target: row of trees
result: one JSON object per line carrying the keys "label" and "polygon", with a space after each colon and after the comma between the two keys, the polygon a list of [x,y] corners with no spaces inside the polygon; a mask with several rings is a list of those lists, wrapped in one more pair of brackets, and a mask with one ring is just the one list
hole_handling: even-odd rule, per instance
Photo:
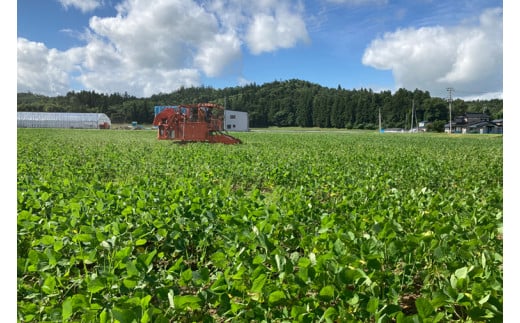
{"label": "row of trees", "polygon": [[[159,93],[148,98],[137,98],[126,93],[103,94],[92,91],[69,92],[65,96],[49,97],[27,93],[18,93],[18,111],[77,112],[94,112],[107,114],[114,123],[127,123],[134,121],[144,124],[152,123],[154,116],[154,105],[172,105],[205,102],[218,103],[231,110],[244,111],[249,113],[250,127],[289,126],[335,128],[376,129],[379,124],[379,112],[382,117],[382,127],[387,128],[410,128],[413,107],[415,111],[414,120],[435,122],[439,126],[449,121],[449,108],[447,100],[443,98],[431,97],[428,91],[400,89],[393,94],[389,91],[375,93],[369,89],[343,89],[339,86],[335,89],[300,80],[273,81],[262,85],[252,84],[221,89],[203,86],[199,87],[182,88],[168,94]],[[452,117],[469,112],[483,112],[489,114],[492,119],[500,119],[503,115],[503,100],[497,99],[480,101],[465,101],[459,99],[452,101]]]}

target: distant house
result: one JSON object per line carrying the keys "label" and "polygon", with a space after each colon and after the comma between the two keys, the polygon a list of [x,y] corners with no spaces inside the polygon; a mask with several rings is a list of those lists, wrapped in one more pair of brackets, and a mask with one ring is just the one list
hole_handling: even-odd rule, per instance
{"label": "distant house", "polygon": [[[492,133],[499,134],[503,133],[502,123],[502,119],[490,121],[490,116],[484,113],[478,113],[468,112],[464,115],[455,117],[451,124],[452,133],[473,133],[488,134]],[[448,122],[445,126],[445,132],[449,133],[450,129],[450,125]]]}
{"label": "distant house", "polygon": [[502,129],[503,125],[503,119],[496,119],[491,121],[496,124],[496,125]]}
{"label": "distant house", "polygon": [[422,132],[426,132],[427,131],[427,127],[430,122],[426,121],[421,121],[420,123],[419,121],[418,127],[418,131]]}

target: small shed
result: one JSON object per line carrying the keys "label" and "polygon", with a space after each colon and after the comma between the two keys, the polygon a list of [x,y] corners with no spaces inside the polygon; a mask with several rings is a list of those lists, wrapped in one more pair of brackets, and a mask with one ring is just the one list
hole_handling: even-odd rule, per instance
{"label": "small shed", "polygon": [[249,131],[249,121],[247,112],[228,110],[224,110],[224,129],[228,131],[245,131],[245,132]]}
{"label": "small shed", "polygon": [[109,129],[111,125],[111,120],[105,113],[72,113],[50,112],[17,112],[17,128],[63,128],[86,129]]}

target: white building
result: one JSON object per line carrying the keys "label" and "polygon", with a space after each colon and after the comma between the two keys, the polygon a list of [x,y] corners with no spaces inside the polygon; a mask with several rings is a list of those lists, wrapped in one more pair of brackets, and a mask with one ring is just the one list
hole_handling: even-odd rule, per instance
{"label": "white building", "polygon": [[231,131],[249,131],[249,121],[247,112],[228,110],[224,110],[224,130]]}

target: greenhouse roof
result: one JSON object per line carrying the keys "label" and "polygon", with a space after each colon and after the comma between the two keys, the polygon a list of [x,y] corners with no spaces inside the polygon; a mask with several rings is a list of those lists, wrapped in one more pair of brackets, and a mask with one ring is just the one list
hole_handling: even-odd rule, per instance
{"label": "greenhouse roof", "polygon": [[17,126],[20,128],[101,128],[105,129],[110,127],[111,122],[108,116],[103,113],[73,113],[51,112],[17,112]]}
{"label": "greenhouse roof", "polygon": [[102,113],[79,113],[57,112],[17,112],[17,119],[20,120],[28,119],[37,120],[64,120],[87,121],[111,121],[106,114]]}

